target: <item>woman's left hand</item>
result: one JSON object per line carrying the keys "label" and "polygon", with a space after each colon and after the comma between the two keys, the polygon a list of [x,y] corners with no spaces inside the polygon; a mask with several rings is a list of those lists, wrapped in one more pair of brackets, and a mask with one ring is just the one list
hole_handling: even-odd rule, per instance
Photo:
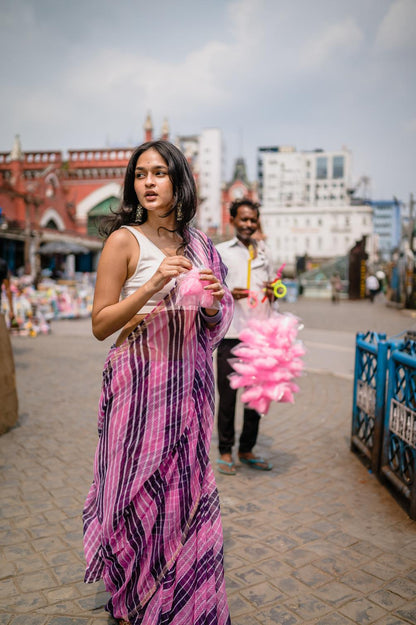
{"label": "woman's left hand", "polygon": [[211,269],[204,268],[199,271],[201,280],[209,283],[204,286],[204,289],[212,293],[214,300],[221,301],[224,296],[225,292],[222,284],[215,275]]}

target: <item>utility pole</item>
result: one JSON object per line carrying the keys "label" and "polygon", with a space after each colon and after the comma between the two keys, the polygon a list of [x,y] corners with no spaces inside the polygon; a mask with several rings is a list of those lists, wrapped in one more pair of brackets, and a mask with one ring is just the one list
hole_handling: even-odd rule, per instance
{"label": "utility pole", "polygon": [[409,225],[408,234],[409,244],[412,251],[416,251],[414,249],[413,241],[414,223],[414,200],[413,193],[410,193],[409,206]]}
{"label": "utility pole", "polygon": [[413,237],[415,223],[414,214],[414,200],[413,193],[410,193],[409,204],[409,215],[408,238],[410,251],[409,252],[409,259],[405,266],[406,268],[405,282],[406,300],[406,308],[415,309],[416,307],[416,277],[415,273],[414,248],[414,235]]}

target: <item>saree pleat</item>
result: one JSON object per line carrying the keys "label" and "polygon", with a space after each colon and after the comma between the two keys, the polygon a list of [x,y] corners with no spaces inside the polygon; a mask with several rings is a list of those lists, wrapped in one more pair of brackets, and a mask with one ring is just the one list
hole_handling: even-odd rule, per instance
{"label": "saree pleat", "polygon": [[[111,348],[104,367],[98,418],[99,439],[94,464],[94,480],[86,500],[84,511],[84,548],[87,564],[85,582],[93,582],[102,578],[111,597],[107,608],[115,617],[128,619],[134,625],[158,625],[164,623],[179,625],[226,625],[230,622],[225,591],[223,567],[223,543],[218,495],[208,455],[213,425],[214,385],[212,351],[226,331],[232,316],[232,298],[228,290],[222,301],[223,319],[213,330],[208,330],[197,309],[181,307],[176,301],[177,294],[174,288],[120,346]],[[200,232],[193,230],[185,253],[195,265],[211,267],[218,277],[224,282],[226,270],[210,241]]]}

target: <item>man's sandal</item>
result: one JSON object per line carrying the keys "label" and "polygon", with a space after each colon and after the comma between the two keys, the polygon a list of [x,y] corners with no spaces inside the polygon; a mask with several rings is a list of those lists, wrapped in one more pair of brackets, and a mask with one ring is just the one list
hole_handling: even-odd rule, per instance
{"label": "man's sandal", "polygon": [[261,457],[247,458],[239,456],[239,461],[243,464],[250,466],[250,468],[262,471],[268,471],[272,470],[273,466]]}
{"label": "man's sandal", "polygon": [[236,470],[234,462],[228,462],[224,460],[220,459],[217,459],[218,469],[220,473],[225,475],[234,476],[236,475]]}

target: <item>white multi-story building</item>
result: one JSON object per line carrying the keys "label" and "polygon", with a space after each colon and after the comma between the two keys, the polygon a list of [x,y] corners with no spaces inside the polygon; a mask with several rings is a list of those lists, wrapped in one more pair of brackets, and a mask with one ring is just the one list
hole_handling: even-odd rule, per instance
{"label": "white multi-story building", "polygon": [[351,156],[348,150],[329,152],[321,150],[297,152],[292,146],[268,147],[258,149],[258,167],[259,193],[262,205],[261,214],[262,227],[268,238],[268,243],[276,263],[284,263],[293,268],[297,257],[307,254],[310,258],[322,261],[347,254],[356,241],[367,235],[369,251],[372,255],[372,207],[366,204],[351,204],[349,195],[351,171]]}
{"label": "white multi-story building", "polygon": [[336,206],[319,208],[314,206],[301,206],[283,210],[264,203],[261,210],[261,219],[263,232],[267,233],[267,242],[276,263],[286,263],[290,268],[295,264],[296,258],[306,254],[312,259],[320,261],[346,255],[356,242],[365,234],[368,238],[368,251],[373,255],[372,231],[372,207],[366,204],[354,205],[347,204]]}
{"label": "white multi-story building", "polygon": [[309,205],[314,206],[332,206],[347,202],[348,197],[347,190],[351,185],[351,156],[349,151],[345,149],[335,152],[326,152],[321,150],[297,152],[293,146],[258,147],[258,174],[260,198],[263,204],[271,204],[282,207]]}
{"label": "white multi-story building", "polygon": [[202,131],[200,135],[184,136],[177,137],[176,143],[184,153],[190,163],[197,180],[199,199],[199,204],[197,216],[197,224],[200,229],[211,234],[217,232],[220,227],[222,214],[221,197],[223,166],[223,154],[222,135],[220,129],[210,128]]}

